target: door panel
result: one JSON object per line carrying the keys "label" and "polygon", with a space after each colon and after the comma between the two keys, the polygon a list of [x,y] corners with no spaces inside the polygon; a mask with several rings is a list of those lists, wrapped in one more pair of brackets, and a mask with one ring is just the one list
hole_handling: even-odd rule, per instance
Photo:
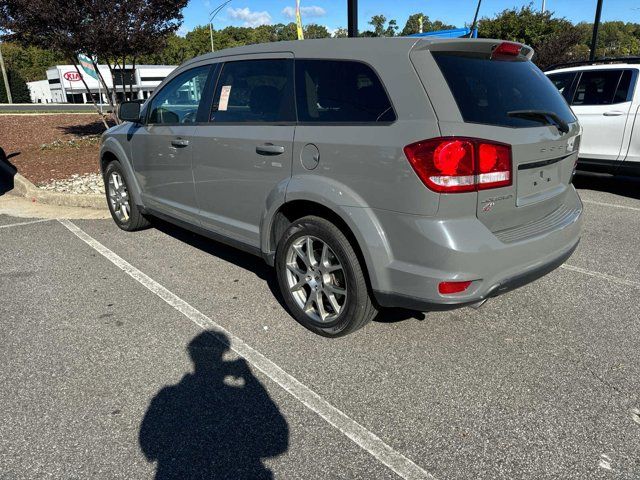
{"label": "door panel", "polygon": [[623,160],[625,165],[635,164],[636,167],[640,167],[640,105],[636,106],[634,105],[629,115],[629,118],[627,122],[627,134],[629,137],[629,141],[626,145],[626,150],[621,156],[621,160]]}
{"label": "door panel", "polygon": [[131,141],[132,154],[135,170],[142,189],[142,197],[145,205],[179,219],[197,222],[197,209],[192,168],[192,138],[195,131],[195,123],[206,103],[201,100],[211,67],[206,65],[182,72],[169,82],[154,96],[149,105],[146,124],[137,129],[133,134]]}
{"label": "door panel", "polygon": [[209,125],[198,125],[193,139],[195,192],[200,211],[200,221],[204,227],[250,245],[260,247],[260,222],[270,196],[279,194],[284,198],[286,184],[291,175],[292,150],[295,127],[295,107],[293,93],[293,62],[291,54],[282,54],[228,60],[221,68],[214,94]]}
{"label": "door panel", "polygon": [[572,107],[583,128],[583,134],[580,149],[580,157],[586,158],[617,161],[620,155],[624,132],[630,109],[631,101],[620,104],[612,105],[589,105]]}
{"label": "door panel", "polygon": [[183,219],[194,218],[197,212],[192,172],[192,149],[190,144],[184,145],[174,145],[175,141],[189,142],[195,131],[195,126],[173,125],[146,125],[137,130],[132,139],[132,148],[135,170],[142,189],[143,201],[148,207],[159,209],[170,215]]}
{"label": "door panel", "polygon": [[[195,189],[200,210],[200,219],[204,227],[218,232],[254,246],[259,246],[259,228],[261,216],[266,207],[267,198],[277,185],[289,179],[291,174],[292,148],[295,126],[248,125],[244,126],[218,125],[198,126],[194,138],[194,169]],[[260,148],[277,150],[278,152],[257,152]]]}
{"label": "door panel", "polygon": [[572,107],[583,128],[583,134],[580,149],[580,158],[595,159],[616,162],[624,156],[622,149],[624,134],[631,107],[630,89],[631,81],[633,76],[631,70],[615,69],[589,70],[582,72],[573,97]]}

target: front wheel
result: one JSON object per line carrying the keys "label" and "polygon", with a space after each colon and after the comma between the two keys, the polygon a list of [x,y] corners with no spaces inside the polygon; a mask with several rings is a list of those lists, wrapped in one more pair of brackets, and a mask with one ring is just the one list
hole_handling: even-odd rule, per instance
{"label": "front wheel", "polygon": [[343,336],[360,328],[370,321],[378,312],[371,299],[364,273],[354,249],[347,238],[334,224],[320,217],[308,216],[297,220],[286,230],[278,245],[276,253],[276,271],[281,292],[290,311],[296,320],[311,331],[327,337]]}
{"label": "front wheel", "polygon": [[126,231],[133,231],[143,229],[148,227],[149,223],[132,200],[129,186],[127,182],[121,164],[114,159],[107,167],[104,172],[104,179],[106,196],[109,209],[114,222],[122,229]]}

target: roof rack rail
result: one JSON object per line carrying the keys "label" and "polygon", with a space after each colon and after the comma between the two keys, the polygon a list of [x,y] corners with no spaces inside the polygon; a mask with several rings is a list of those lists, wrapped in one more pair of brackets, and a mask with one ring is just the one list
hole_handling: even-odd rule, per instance
{"label": "roof rack rail", "polygon": [[549,66],[544,70],[547,71],[554,70],[560,68],[578,66],[605,64],[626,63],[640,63],[640,57],[636,56],[629,56],[627,57],[604,57],[592,60],[588,60],[568,62],[559,63]]}

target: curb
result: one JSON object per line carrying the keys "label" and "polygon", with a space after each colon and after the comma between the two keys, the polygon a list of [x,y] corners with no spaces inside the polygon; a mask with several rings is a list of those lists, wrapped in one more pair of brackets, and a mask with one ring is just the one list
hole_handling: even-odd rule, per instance
{"label": "curb", "polygon": [[6,193],[10,195],[24,197],[30,199],[34,202],[51,205],[88,208],[99,209],[107,209],[106,199],[104,195],[86,194],[69,194],[57,192],[53,192],[40,189],[7,164],[0,160],[0,173],[11,176],[13,181],[13,189]]}

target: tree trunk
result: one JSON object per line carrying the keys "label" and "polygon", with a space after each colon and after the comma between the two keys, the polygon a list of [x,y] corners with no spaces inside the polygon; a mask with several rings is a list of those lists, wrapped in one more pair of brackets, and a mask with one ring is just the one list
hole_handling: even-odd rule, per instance
{"label": "tree trunk", "polygon": [[91,99],[93,104],[105,127],[107,130],[109,127],[104,117],[100,112],[99,107],[95,101],[85,80],[74,58],[73,57],[72,62],[78,74],[79,74],[87,93]]}
{"label": "tree trunk", "polygon": [[127,93],[125,77],[126,58],[123,54],[122,62],[123,61],[120,71],[121,71],[121,82],[123,89],[123,98],[125,102],[127,99]]}
{"label": "tree trunk", "polygon": [[117,115],[117,106],[116,89],[115,74],[114,76],[115,70],[115,62],[113,68],[111,64],[107,59],[107,65],[110,71],[112,79],[113,88],[111,92],[111,102],[113,106],[114,110],[114,117],[119,125],[120,121]]}
{"label": "tree trunk", "polygon": [[[98,67],[97,63],[92,56],[92,61],[93,65],[97,72],[104,89],[107,99],[112,110],[112,117],[116,124],[120,124],[121,123],[119,119],[116,114],[116,108],[115,103],[112,96],[113,89],[109,89],[103,76]],[[110,65],[107,63],[108,67]]]}
{"label": "tree trunk", "polygon": [[132,75],[131,75],[129,84],[130,86],[130,91],[131,99],[134,100],[134,94],[133,83],[135,78],[136,70],[136,59],[135,55],[132,59]]}

